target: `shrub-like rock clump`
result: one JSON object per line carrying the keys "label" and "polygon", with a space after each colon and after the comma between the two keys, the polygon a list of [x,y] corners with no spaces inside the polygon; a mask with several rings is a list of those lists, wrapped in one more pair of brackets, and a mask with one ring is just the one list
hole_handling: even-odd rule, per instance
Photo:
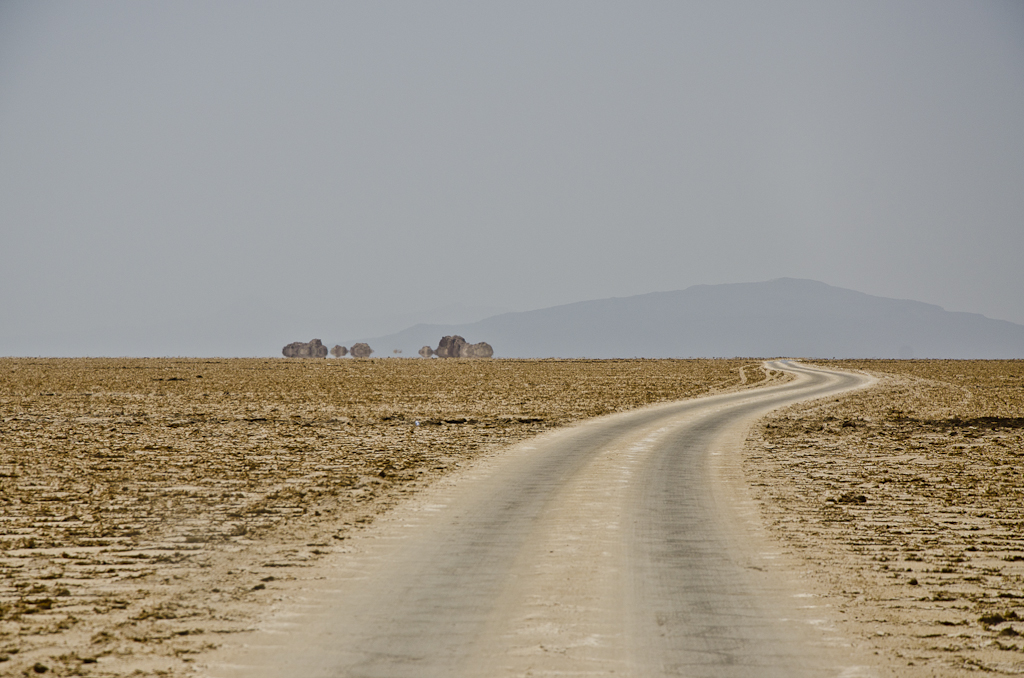
{"label": "shrub-like rock clump", "polygon": [[[493,358],[493,348],[485,342],[474,344],[468,344],[464,338],[458,335],[443,337],[433,354],[443,358]],[[430,347],[424,347],[419,353],[425,357],[430,357],[424,354]]]}
{"label": "shrub-like rock clump", "polygon": [[322,343],[320,339],[312,339],[309,343],[295,342],[286,345],[282,350],[283,356],[291,358],[326,358],[328,354],[328,349]]}
{"label": "shrub-like rock clump", "polygon": [[365,343],[356,343],[349,350],[352,356],[356,358],[369,358],[373,351],[369,345]]}

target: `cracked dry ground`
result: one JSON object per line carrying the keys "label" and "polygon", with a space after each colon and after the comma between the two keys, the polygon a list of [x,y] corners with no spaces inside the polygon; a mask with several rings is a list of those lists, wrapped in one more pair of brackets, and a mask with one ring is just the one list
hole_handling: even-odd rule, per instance
{"label": "cracked dry ground", "polygon": [[346,535],[372,521],[374,516],[445,472],[475,457],[543,431],[594,416],[754,383],[766,377],[756,362],[735,360],[579,361],[447,360],[226,360],[0,359],[0,675],[188,675],[191,661],[225,634],[245,629],[276,601],[275,583],[327,553],[344,548]]}
{"label": "cracked dry ground", "polygon": [[1024,675],[1024,361],[919,361],[819,361],[824,366],[867,371],[880,378],[877,387],[835,399],[800,405],[773,414],[754,431],[748,445],[744,471],[753,484],[773,533],[804,561],[807,574],[821,585],[825,598],[838,608],[844,630],[859,644],[879,653],[888,676],[955,676],[982,673]]}

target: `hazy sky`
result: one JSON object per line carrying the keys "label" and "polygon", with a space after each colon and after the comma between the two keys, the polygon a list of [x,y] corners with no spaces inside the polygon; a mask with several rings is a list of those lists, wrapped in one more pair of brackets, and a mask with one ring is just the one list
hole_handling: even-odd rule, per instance
{"label": "hazy sky", "polygon": [[278,355],[283,343],[317,336],[329,343],[400,329],[410,320],[487,314],[488,309],[528,310],[567,302],[721,283],[799,276],[888,297],[909,298],[1024,324],[1024,2],[521,2],[33,2],[0,3],[0,355]]}

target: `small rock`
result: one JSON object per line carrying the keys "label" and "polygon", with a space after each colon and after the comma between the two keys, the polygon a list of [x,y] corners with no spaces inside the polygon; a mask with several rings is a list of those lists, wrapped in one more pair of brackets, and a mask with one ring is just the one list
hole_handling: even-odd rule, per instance
{"label": "small rock", "polygon": [[373,351],[369,345],[365,343],[356,343],[351,347],[350,352],[354,358],[369,358]]}
{"label": "small rock", "polygon": [[460,357],[475,358],[493,358],[493,349],[487,342],[480,342],[478,343],[464,346],[460,352]]}
{"label": "small rock", "polygon": [[287,345],[282,349],[282,353],[285,357],[294,358],[326,358],[328,354],[328,349],[322,343],[320,339],[312,339],[309,343],[298,342],[294,342]]}

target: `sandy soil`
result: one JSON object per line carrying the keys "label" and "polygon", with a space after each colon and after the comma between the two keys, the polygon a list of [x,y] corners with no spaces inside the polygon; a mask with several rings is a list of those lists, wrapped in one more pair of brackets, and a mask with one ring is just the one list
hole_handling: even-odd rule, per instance
{"label": "sandy soil", "polygon": [[844,632],[878,653],[891,676],[962,676],[979,672],[1024,675],[1024,368],[1023,361],[826,361],[826,366],[867,371],[881,378],[877,388],[777,412],[760,424],[749,440],[743,469],[754,488],[772,533],[786,545],[846,619]]}
{"label": "sandy soil", "polygon": [[766,377],[755,361],[731,361],[193,360],[0,360],[0,675],[188,675],[196,656],[220,644],[225,635],[248,629],[274,599],[275,582],[291,579],[373,521],[374,516],[475,457],[552,428],[597,415],[754,384]]}
{"label": "sandy soil", "polygon": [[[533,361],[51,360],[0,359],[0,675],[140,675],[188,675],[196,657],[247,627],[274,601],[275,582],[289,581],[397,502],[483,453],[583,418],[756,382],[764,376],[752,361]],[[878,389],[780,412],[752,433],[744,465],[771,530],[847,619],[845,633],[878,652],[891,675],[905,677],[1024,672],[1024,364],[1020,361],[834,361],[824,365],[869,371],[882,378]]]}

